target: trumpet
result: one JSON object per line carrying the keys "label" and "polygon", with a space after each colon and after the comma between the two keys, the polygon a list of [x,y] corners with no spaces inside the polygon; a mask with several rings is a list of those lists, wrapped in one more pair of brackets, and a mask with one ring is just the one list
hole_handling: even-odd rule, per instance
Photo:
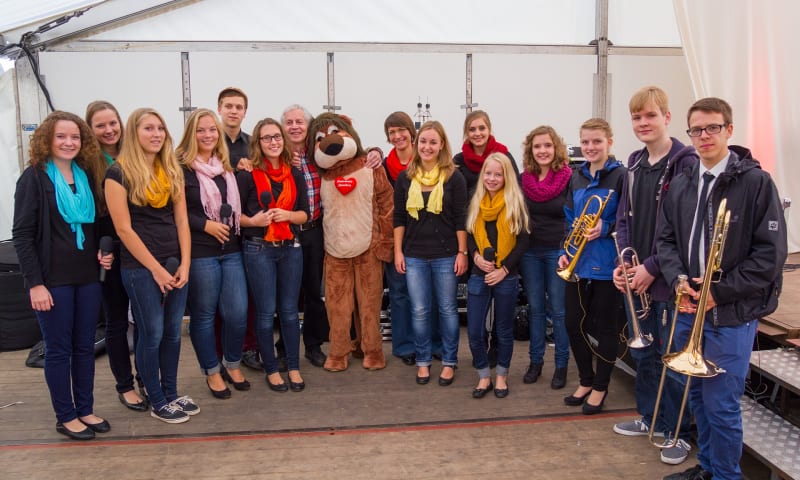
{"label": "trumpet", "polygon": [[[685,275],[679,276],[679,281],[672,324],[666,352],[662,359],[663,364],[662,372],[653,415],[653,419],[657,418],[660,402],[663,392],[667,368],[688,376],[686,383],[673,439],[677,439],[680,431],[680,420],[683,415],[688,399],[690,386],[692,377],[710,378],[726,371],[714,363],[704,358],[702,352],[702,338],[706,312],[706,306],[714,273],[721,270],[722,255],[730,221],[730,211],[726,209],[726,199],[723,197],[718,208],[712,235],[710,239],[705,272],[696,309],[695,316],[688,340],[683,349],[679,352],[669,353],[671,347],[683,293],[683,287],[687,280]],[[660,448],[670,448],[676,446],[678,441],[666,442],[660,444],[652,442],[653,428],[650,428],[649,439],[652,444]]]}
{"label": "trumpet", "polygon": [[[564,280],[570,282],[574,282],[579,279],[573,274],[578,261],[587,242],[585,232],[595,227],[599,220],[606,205],[614,192],[614,190],[609,189],[607,196],[604,198],[598,195],[592,195],[586,202],[580,215],[574,219],[570,233],[564,243],[564,247],[566,255],[570,260],[568,266],[557,271],[557,275]],[[589,207],[594,202],[599,203],[595,213],[588,213]]]}
{"label": "trumpet", "polygon": [[632,337],[626,342],[630,348],[644,348],[652,344],[653,340],[652,334],[643,334],[640,327],[640,321],[649,315],[650,307],[649,295],[645,292],[638,295],[641,308],[637,310],[634,305],[633,297],[634,293],[631,289],[626,262],[624,256],[629,253],[631,260],[631,266],[636,266],[640,265],[637,253],[631,246],[620,250],[616,231],[611,234],[614,241],[619,261],[625,281],[625,295],[628,313],[632,331]]}

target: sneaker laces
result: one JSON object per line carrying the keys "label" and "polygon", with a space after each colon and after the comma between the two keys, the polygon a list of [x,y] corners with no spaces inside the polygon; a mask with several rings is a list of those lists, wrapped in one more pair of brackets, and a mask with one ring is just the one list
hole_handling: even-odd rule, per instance
{"label": "sneaker laces", "polygon": [[160,408],[159,411],[161,411],[170,414],[174,414],[182,411],[179,406],[172,404],[174,403],[168,403]]}
{"label": "sneaker laces", "polygon": [[174,404],[179,408],[188,404],[194,404],[194,403],[191,397],[187,396],[182,396],[170,403]]}
{"label": "sneaker laces", "polygon": [[677,438],[677,447],[673,447],[675,440],[671,438],[665,442],[665,448],[681,448],[688,452],[691,451],[691,445],[687,442],[681,438]]}

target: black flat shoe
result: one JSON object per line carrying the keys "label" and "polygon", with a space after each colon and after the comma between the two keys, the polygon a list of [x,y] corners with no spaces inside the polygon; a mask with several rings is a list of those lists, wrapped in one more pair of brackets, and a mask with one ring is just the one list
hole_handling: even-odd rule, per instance
{"label": "black flat shoe", "polygon": [[134,411],[143,412],[148,410],[149,406],[148,401],[144,399],[137,403],[131,403],[126,400],[123,393],[119,393],[118,396],[119,401],[126,407]]}
{"label": "black flat shoe", "polygon": [[601,412],[603,408],[604,402],[608,394],[608,391],[605,391],[602,399],[599,405],[593,405],[588,402],[588,398],[583,404],[582,409],[582,413],[585,415],[591,415],[596,414]]}
{"label": "black flat shoe", "polygon": [[457,367],[455,366],[447,366],[443,368],[452,368],[453,372],[453,376],[449,378],[445,378],[441,376],[439,376],[438,380],[438,384],[441,386],[448,386],[452,384],[455,378],[455,371]]}
{"label": "black flat shoe", "polygon": [[227,383],[232,384],[237,391],[245,391],[250,390],[251,386],[250,382],[245,379],[241,382],[237,382],[233,380],[226,368],[221,368],[220,372],[223,378]]}
{"label": "black flat shoe", "polygon": [[88,423],[84,421],[79,418],[79,419],[83,424],[95,433],[108,433],[111,429],[109,422],[105,419],[100,422],[93,424]]}
{"label": "black flat shoe", "polygon": [[501,389],[497,388],[494,389],[494,393],[497,398],[504,398],[508,396],[509,392],[509,390],[507,386],[505,389]]}
{"label": "black flat shoe", "polygon": [[56,431],[61,434],[66,436],[74,440],[90,440],[95,438],[95,433],[88,427],[78,432],[74,432],[65,427],[61,422],[57,422],[56,427]]}
{"label": "black flat shoe", "polygon": [[420,385],[424,385],[429,383],[430,379],[430,375],[426,376],[421,376],[417,375],[416,378],[416,383]]}
{"label": "black flat shoe", "polygon": [[475,388],[472,392],[472,397],[478,399],[483,398],[488,392],[493,390],[495,388],[494,387],[491,381],[490,382],[486,388]]}
{"label": "black flat shoe", "polygon": [[295,382],[289,381],[289,385],[291,390],[294,392],[299,392],[303,391],[305,387],[305,383],[304,381],[300,382]]}
{"label": "black flat shoe", "polygon": [[289,390],[289,386],[284,382],[283,382],[276,384],[271,383],[268,377],[268,375],[265,380],[267,384],[270,389],[276,392],[286,392]]}
{"label": "black flat shoe", "polygon": [[305,356],[313,366],[318,367],[323,367],[327,359],[326,355],[323,353],[319,347],[311,349],[306,349]]}
{"label": "black flat shoe", "polygon": [[226,387],[222,390],[214,390],[210,385],[207,378],[206,381],[209,390],[215,398],[220,399],[227,399],[231,398],[231,393],[230,389]]}
{"label": "black flat shoe", "polygon": [[551,381],[551,389],[560,389],[566,387],[567,373],[567,367],[557,367],[554,372],[553,377]]}
{"label": "black flat shoe", "polygon": [[403,363],[408,366],[414,366],[416,363],[416,356],[413,352],[412,354],[406,355],[400,357]]}
{"label": "black flat shoe", "polygon": [[578,396],[570,395],[564,398],[564,403],[569,406],[579,406],[583,404],[585,400],[591,392],[591,390],[579,398]]}

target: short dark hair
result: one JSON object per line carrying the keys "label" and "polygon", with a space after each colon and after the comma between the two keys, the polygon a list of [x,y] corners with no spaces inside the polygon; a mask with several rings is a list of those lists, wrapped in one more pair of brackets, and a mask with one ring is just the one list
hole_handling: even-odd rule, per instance
{"label": "short dark hair", "polygon": [[404,128],[409,131],[412,143],[415,139],[416,135],[416,131],[413,120],[411,118],[407,113],[400,111],[395,111],[386,118],[384,124],[384,131],[389,142],[389,136],[388,132],[391,127],[399,128]]}
{"label": "short dark hair", "polygon": [[697,100],[689,109],[687,115],[687,124],[688,126],[692,114],[696,111],[700,111],[708,113],[718,113],[722,114],[724,122],[727,125],[732,124],[732,108],[725,100],[715,97],[707,97]]}
{"label": "short dark hair", "polygon": [[248,98],[246,94],[240,89],[236,87],[227,87],[220,92],[218,96],[218,107],[222,106],[222,99],[229,97],[240,97],[244,99],[245,109],[249,108],[248,107]]}

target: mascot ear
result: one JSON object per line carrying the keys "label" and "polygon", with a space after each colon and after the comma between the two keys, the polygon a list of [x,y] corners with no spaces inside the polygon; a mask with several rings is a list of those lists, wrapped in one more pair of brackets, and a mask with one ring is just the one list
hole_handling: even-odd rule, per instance
{"label": "mascot ear", "polygon": [[343,114],[339,114],[338,117],[343,121],[351,128],[353,128],[353,124],[351,118],[348,116]]}

